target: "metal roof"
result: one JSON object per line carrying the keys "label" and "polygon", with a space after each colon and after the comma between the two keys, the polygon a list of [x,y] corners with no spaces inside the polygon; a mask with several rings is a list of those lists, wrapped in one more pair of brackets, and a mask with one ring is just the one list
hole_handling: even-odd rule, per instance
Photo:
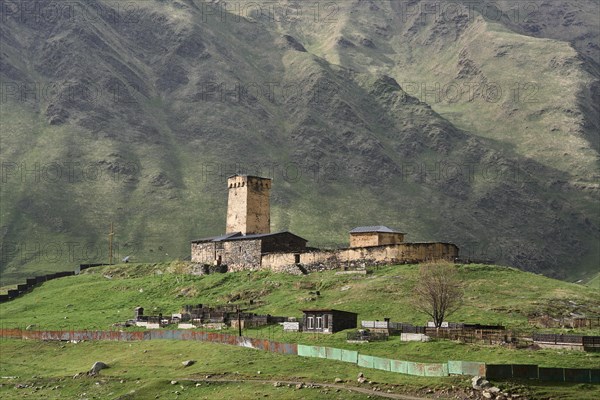
{"label": "metal roof", "polygon": [[262,238],[275,236],[284,234],[288,234],[294,236],[304,240],[307,240],[302,238],[287,231],[282,231],[280,232],[264,234],[252,234],[237,236],[230,239],[225,239],[228,240],[239,240],[254,239],[258,239]]}
{"label": "metal roof", "polygon": [[194,240],[193,239],[192,243],[209,242],[218,242],[229,239],[233,237],[239,236],[242,235],[241,232],[237,232],[233,233],[228,233],[223,235],[205,238]]}
{"label": "metal roof", "polygon": [[258,176],[256,175],[239,174],[236,174],[228,176],[228,179],[236,177],[240,177],[253,178],[263,179],[272,180],[272,178]]}
{"label": "metal roof", "polygon": [[195,240],[191,243],[212,242],[221,242],[239,240],[249,240],[275,236],[284,234],[288,234],[294,236],[303,240],[307,242],[307,240],[299,236],[287,231],[282,231],[280,232],[264,234],[253,234],[243,235],[239,232],[231,233],[219,236]]}
{"label": "metal roof", "polygon": [[404,234],[404,232],[397,231],[385,226],[367,226],[357,227],[351,230],[350,233],[369,233],[373,232],[388,233],[400,233]]}
{"label": "metal roof", "polygon": [[356,314],[356,315],[358,314],[353,312],[340,310],[334,309],[303,309],[305,310],[300,310],[304,313],[309,313],[328,312],[336,312],[345,313]]}

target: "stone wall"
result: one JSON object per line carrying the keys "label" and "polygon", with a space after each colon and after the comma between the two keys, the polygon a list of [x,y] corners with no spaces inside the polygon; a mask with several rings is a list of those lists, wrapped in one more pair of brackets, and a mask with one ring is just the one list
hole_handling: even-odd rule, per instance
{"label": "stone wall", "polygon": [[397,244],[403,243],[404,239],[404,234],[400,233],[374,232],[366,232],[362,233],[351,233],[350,238],[350,248],[359,247],[380,246],[384,245]]}
{"label": "stone wall", "polygon": [[391,233],[379,232],[378,235],[379,242],[378,244],[380,245],[399,244],[404,242],[404,234],[400,233]]}
{"label": "stone wall", "polygon": [[365,233],[351,233],[350,238],[350,247],[357,247],[378,246],[378,234],[374,232],[367,232]]}
{"label": "stone wall", "polygon": [[255,240],[235,240],[218,243],[192,243],[192,262],[212,265],[219,256],[223,263],[227,265],[229,271],[269,269],[275,272],[281,272],[297,274],[327,270],[362,267],[374,265],[400,263],[414,263],[442,259],[451,261],[459,257],[458,247],[452,244],[444,243],[405,243],[389,245],[349,248],[334,250],[304,251],[264,253],[265,245],[261,239]]}
{"label": "stone wall", "polygon": [[191,262],[203,264],[213,264],[216,259],[215,254],[215,242],[209,242],[205,243],[191,243]]}
{"label": "stone wall", "polygon": [[228,271],[251,270],[259,270],[261,263],[261,240],[236,240],[238,241],[198,243],[192,243],[191,252],[191,261],[195,263],[213,265],[218,260],[227,265]]}
{"label": "stone wall", "polygon": [[[442,243],[404,243],[400,244],[342,249],[336,250],[307,252],[299,253],[279,253],[263,254],[261,269],[269,269],[276,272],[284,272],[297,274],[303,271],[312,272],[324,270],[341,269],[345,267],[350,267],[385,264],[390,263],[412,263],[443,259],[451,261],[458,257],[458,247],[452,244]],[[300,263],[300,268],[296,265]]]}
{"label": "stone wall", "polygon": [[222,259],[227,264],[228,270],[232,272],[246,270],[251,270],[253,271],[261,269],[261,239],[256,240],[241,240],[225,242],[223,243],[223,254]]}

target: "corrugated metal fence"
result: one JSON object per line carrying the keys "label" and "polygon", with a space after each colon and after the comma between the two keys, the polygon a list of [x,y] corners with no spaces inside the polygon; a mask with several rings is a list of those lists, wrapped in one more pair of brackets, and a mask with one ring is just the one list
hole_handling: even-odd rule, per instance
{"label": "corrugated metal fence", "polygon": [[4,338],[61,341],[93,341],[97,340],[118,341],[156,340],[161,339],[201,341],[225,344],[284,354],[320,358],[352,363],[362,367],[419,376],[441,377],[453,374],[457,375],[484,376],[497,380],[520,378],[559,382],[600,383],[600,369],[545,368],[534,365],[492,365],[479,362],[465,361],[449,361],[445,363],[424,363],[396,360],[360,354],[356,351],[335,348],[276,342],[268,340],[219,333],[188,330],[154,330],[129,332],[115,331],[42,331],[15,329],[0,329],[0,337]]}
{"label": "corrugated metal fence", "polygon": [[486,364],[486,376],[491,379],[501,380],[514,378],[542,380],[542,381],[563,382],[590,383],[600,383],[600,369],[557,368],[547,368],[536,365],[519,364],[505,365],[498,365]]}
{"label": "corrugated metal fence", "polygon": [[128,332],[116,331],[43,331],[12,329],[0,329],[0,336],[7,338],[39,340],[62,341],[95,341],[99,340],[114,341],[124,341],[157,340],[163,339],[172,340],[186,340],[210,342],[244,347],[284,354],[296,355],[298,353],[296,344],[292,343],[283,343],[271,341],[263,339],[251,338],[219,333],[185,330],[155,330]]}

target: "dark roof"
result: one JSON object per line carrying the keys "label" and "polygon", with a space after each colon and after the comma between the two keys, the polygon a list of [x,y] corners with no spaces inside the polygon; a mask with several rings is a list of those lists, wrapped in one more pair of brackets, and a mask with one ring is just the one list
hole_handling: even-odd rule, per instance
{"label": "dark roof", "polygon": [[403,244],[409,245],[414,244],[414,245],[423,244],[437,244],[452,245],[456,246],[456,244],[451,242],[430,241],[422,241],[420,242],[404,242]]}
{"label": "dark roof", "polygon": [[357,313],[346,311],[334,309],[308,309],[304,310],[300,310],[304,313],[308,313],[309,312],[313,313],[322,312],[336,312],[345,313],[356,314],[357,316]]}
{"label": "dark roof", "polygon": [[254,175],[240,174],[236,174],[229,176],[228,179],[231,178],[239,176],[239,177],[256,178],[261,179],[265,179],[272,180],[272,178],[262,177]]}
{"label": "dark roof", "polygon": [[360,227],[357,227],[351,230],[350,233],[369,233],[373,232],[390,233],[400,233],[404,234],[404,232],[397,231],[385,226],[364,226]]}
{"label": "dark roof", "polygon": [[209,242],[218,242],[229,239],[233,237],[242,235],[241,232],[236,232],[234,233],[228,233],[223,235],[210,237],[194,240],[193,239],[192,243]]}
{"label": "dark roof", "polygon": [[263,238],[276,236],[285,234],[294,236],[302,240],[307,241],[307,240],[303,238],[291,233],[287,231],[280,232],[264,234],[255,234],[243,235],[239,232],[231,233],[219,236],[195,240],[191,243],[212,242],[221,242],[239,240],[246,240],[259,239]]}

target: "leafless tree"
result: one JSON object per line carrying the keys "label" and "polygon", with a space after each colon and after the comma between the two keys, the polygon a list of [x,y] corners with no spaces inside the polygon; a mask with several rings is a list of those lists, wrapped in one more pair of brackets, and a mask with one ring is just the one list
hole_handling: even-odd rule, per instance
{"label": "leafless tree", "polygon": [[419,269],[419,276],[417,284],[415,285],[413,303],[416,309],[432,318],[436,328],[440,328],[444,319],[459,309],[462,303],[463,295],[463,288],[455,266],[448,262],[437,262],[422,264]]}

